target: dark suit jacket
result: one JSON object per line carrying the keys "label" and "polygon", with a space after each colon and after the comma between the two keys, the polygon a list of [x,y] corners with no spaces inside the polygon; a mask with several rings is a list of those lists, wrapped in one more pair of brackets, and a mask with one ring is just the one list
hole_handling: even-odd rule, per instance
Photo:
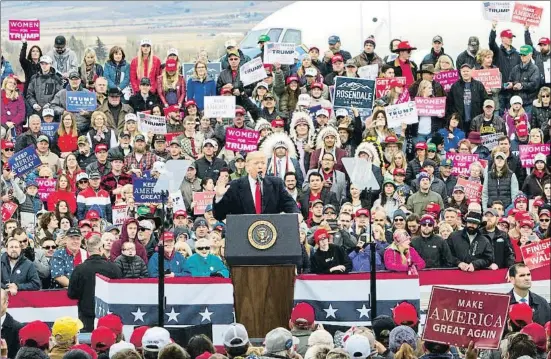
{"label": "dark suit jacket", "polygon": [[[220,221],[224,220],[228,214],[255,214],[255,207],[248,176],[246,176],[230,182],[230,186],[227,192],[219,202],[213,201],[213,216]],[[295,213],[300,213],[296,203],[286,190],[283,182],[280,178],[272,176],[266,176],[263,181],[262,194],[262,214]]]}
{"label": "dark suit jacket", "polygon": [[[321,195],[321,199],[324,205],[324,206],[329,204],[334,205],[338,212],[340,206],[335,193],[325,188],[322,188]],[[300,203],[300,209],[305,220],[308,219],[308,215],[310,206],[309,199],[311,193],[310,189],[302,193],[298,200],[299,205]]]}
{"label": "dark suit jacket", "polygon": [[[543,326],[549,321],[551,320],[551,308],[549,303],[542,297],[530,291],[529,294],[529,304],[533,311],[533,321]],[[510,297],[510,304],[517,304],[517,302],[512,289],[509,293]]]}
{"label": "dark suit jacket", "polygon": [[1,337],[6,340],[8,348],[8,358],[11,359],[15,358],[18,351],[20,347],[19,340],[19,331],[23,326],[22,324],[14,320],[12,316],[8,313],[6,313],[6,316],[1,328]]}

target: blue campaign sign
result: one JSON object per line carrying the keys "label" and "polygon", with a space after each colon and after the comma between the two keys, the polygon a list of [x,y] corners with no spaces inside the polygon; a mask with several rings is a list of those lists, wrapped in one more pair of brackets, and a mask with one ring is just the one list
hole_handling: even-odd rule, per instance
{"label": "blue campaign sign", "polygon": [[59,127],[60,123],[49,122],[51,123],[42,122],[41,125],[41,132],[48,136],[51,142],[53,141],[54,135],[57,131]]}
{"label": "blue campaign sign", "polygon": [[8,161],[11,169],[16,176],[21,176],[26,174],[30,172],[41,165],[43,164],[39,157],[34,146],[32,145],[14,154]]}
{"label": "blue campaign sign", "polygon": [[96,92],[78,91],[66,91],[66,99],[67,111],[72,112],[80,112],[81,110],[88,111],[94,111],[97,107]]}
{"label": "blue campaign sign", "polygon": [[[207,70],[208,74],[212,77],[215,82],[217,81],[218,77],[221,72],[221,63],[219,62],[209,62],[207,65]],[[183,75],[186,81],[193,75],[193,71],[194,69],[195,63],[184,63],[182,67],[182,69]]]}
{"label": "blue campaign sign", "polygon": [[161,201],[161,194],[157,192],[154,192],[154,188],[158,179],[150,178],[135,178],[133,181],[133,195],[135,203],[157,203]]}
{"label": "blue campaign sign", "polygon": [[375,91],[375,81],[361,78],[357,78],[339,77],[341,76],[335,78],[335,85],[333,103],[334,108],[343,107],[348,108],[355,107],[359,109],[371,109],[373,106]]}

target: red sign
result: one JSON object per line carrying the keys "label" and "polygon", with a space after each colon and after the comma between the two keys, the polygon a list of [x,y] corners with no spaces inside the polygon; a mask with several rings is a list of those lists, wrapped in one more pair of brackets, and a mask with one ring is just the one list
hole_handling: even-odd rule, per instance
{"label": "red sign", "polygon": [[534,158],[538,153],[542,153],[546,156],[550,154],[551,150],[551,144],[528,144],[526,145],[519,145],[519,155],[521,162],[523,168],[530,168],[534,167]]}
{"label": "red sign", "polygon": [[457,70],[449,70],[445,71],[442,71],[434,75],[434,80],[441,84],[445,92],[449,92],[451,88],[452,85],[459,80],[459,74]]}
{"label": "red sign", "polygon": [[225,146],[227,150],[234,151],[240,151],[251,152],[256,150],[260,134],[258,131],[247,129],[242,129],[227,127],[226,130],[226,142]]}
{"label": "red sign", "polygon": [[433,286],[428,308],[422,340],[451,345],[466,348],[471,340],[477,349],[498,349],[501,338],[507,322],[507,316],[510,299],[510,295]]}
{"label": "red sign", "polygon": [[206,210],[207,205],[212,204],[216,193],[215,191],[208,191],[204,192],[194,192],[193,195],[193,200],[194,204],[193,208],[195,216],[196,215],[201,215],[205,213],[205,208]]}
{"label": "red sign", "polygon": [[466,180],[468,179],[463,178],[459,178],[456,185],[463,186],[465,190],[465,195],[467,199],[476,200],[478,201],[481,197],[482,195],[483,185],[479,183],[471,181]]}
{"label": "red sign", "polygon": [[4,222],[10,219],[18,208],[17,204],[13,202],[6,202],[2,204],[2,221]]}
{"label": "red sign", "polygon": [[472,77],[477,80],[483,83],[486,90],[497,89],[501,88],[502,84],[501,79],[501,74],[498,68],[489,69],[473,70]]}
{"label": "red sign", "polygon": [[183,132],[176,132],[172,133],[169,133],[165,134],[165,135],[167,146],[170,146],[171,141],[179,136],[183,134]]}
{"label": "red sign", "polygon": [[469,168],[472,163],[479,160],[478,154],[468,154],[452,153],[448,152],[446,155],[446,159],[451,159],[454,165],[452,169],[452,174],[459,176],[460,175],[464,175],[469,176]]}
{"label": "red sign", "polygon": [[[376,81],[376,98],[381,98],[388,94],[390,90],[390,82],[391,78],[377,78]],[[406,78],[404,77],[395,77],[394,79],[398,80],[401,84],[406,85]]]}
{"label": "red sign", "polygon": [[426,98],[422,97],[416,97],[415,100],[416,104],[417,112],[419,116],[429,116],[444,117],[445,113],[446,105],[446,97],[430,97]]}
{"label": "red sign", "polygon": [[8,32],[9,34],[9,40],[14,41],[20,40],[24,38],[29,41],[36,41],[40,40],[40,20],[9,20]]}
{"label": "red sign", "polygon": [[38,195],[41,201],[45,201],[48,199],[49,195],[55,191],[56,183],[56,179],[42,178],[37,178],[36,181],[38,185]]}
{"label": "red sign", "polygon": [[547,239],[543,240],[520,247],[524,263],[532,270],[538,268],[551,265],[551,238]]}
{"label": "red sign", "polygon": [[531,26],[539,26],[543,12],[543,8],[528,4],[524,3],[515,2],[511,21],[514,22],[519,23],[523,25],[527,24]]}

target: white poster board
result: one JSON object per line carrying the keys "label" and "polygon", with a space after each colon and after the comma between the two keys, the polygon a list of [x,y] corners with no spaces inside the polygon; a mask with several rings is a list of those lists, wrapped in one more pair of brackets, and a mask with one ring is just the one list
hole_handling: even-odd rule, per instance
{"label": "white poster board", "polygon": [[235,113],[236,101],[234,96],[204,96],[204,116],[210,118],[235,118]]}

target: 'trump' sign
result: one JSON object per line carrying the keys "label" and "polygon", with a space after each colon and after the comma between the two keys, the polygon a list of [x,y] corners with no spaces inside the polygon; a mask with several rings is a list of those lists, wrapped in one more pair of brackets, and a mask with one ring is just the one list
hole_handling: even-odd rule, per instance
{"label": "'trump' sign", "polygon": [[9,20],[8,32],[10,41],[15,41],[23,39],[23,38],[30,41],[36,41],[40,40],[40,20]]}

